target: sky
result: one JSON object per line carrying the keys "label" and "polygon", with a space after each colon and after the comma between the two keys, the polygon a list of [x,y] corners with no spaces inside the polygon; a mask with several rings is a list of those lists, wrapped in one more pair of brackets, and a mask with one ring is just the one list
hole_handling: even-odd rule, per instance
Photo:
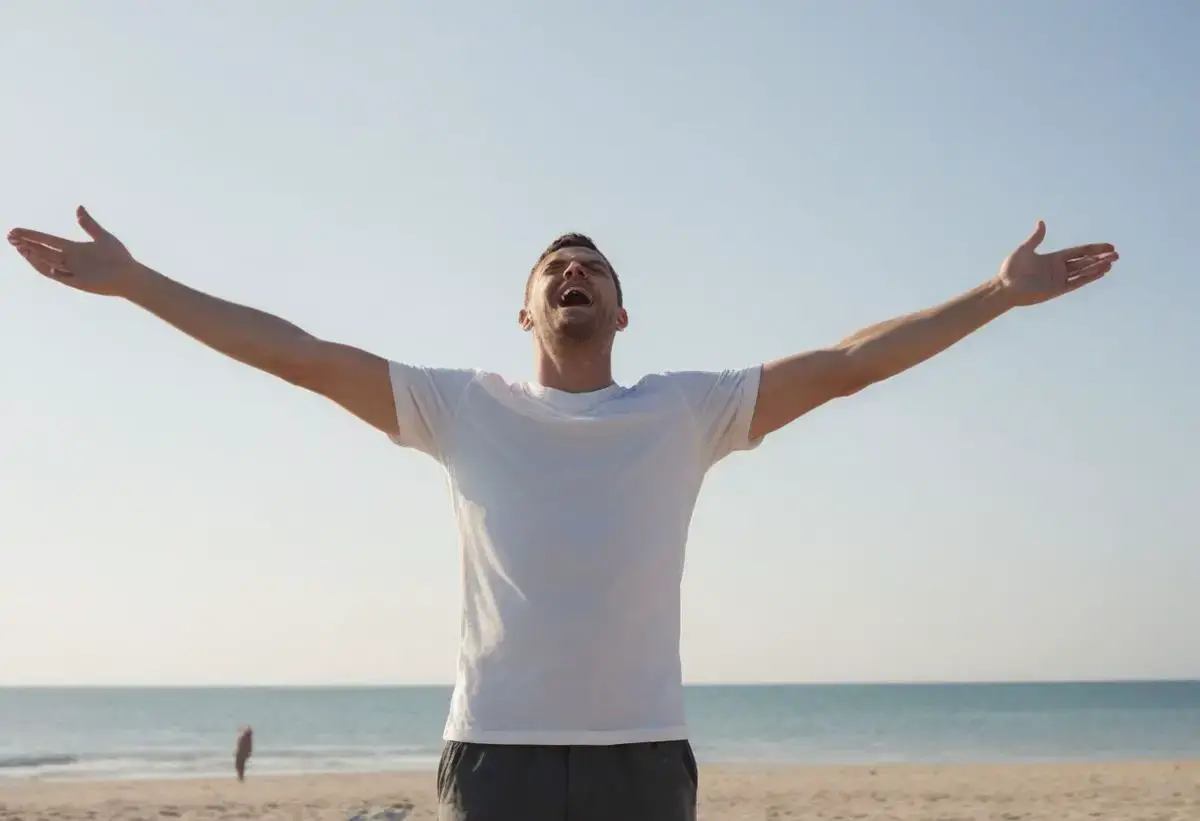
{"label": "sky", "polygon": [[[1190,1],[910,2],[541,1],[413,3],[254,2],[65,4],[10,0],[0,10],[0,75],[6,85],[0,223],[81,237],[72,212],[82,202],[145,263],[198,289],[274,312],[319,335],[417,365],[490,368],[517,380],[531,377],[531,345],[515,324],[527,271],[549,239],[569,229],[591,233],[621,273],[632,326],[617,342],[616,377],[626,385],[660,369],[741,367],[839,340],[869,323],[939,303],[986,280],[1041,217],[1050,228],[1044,248],[1113,241],[1123,258],[1107,279],[1058,301],[1009,314],[920,368],[812,413],[712,471],[694,516],[685,575],[682,652],[688,682],[1017,680],[1200,677],[1200,432],[1199,234],[1200,7]],[[39,277],[4,245],[0,274],[0,684],[206,684],[449,683],[459,636],[458,553],[446,482],[433,460],[401,448],[327,401],[223,358],[124,302],[75,292]]]}

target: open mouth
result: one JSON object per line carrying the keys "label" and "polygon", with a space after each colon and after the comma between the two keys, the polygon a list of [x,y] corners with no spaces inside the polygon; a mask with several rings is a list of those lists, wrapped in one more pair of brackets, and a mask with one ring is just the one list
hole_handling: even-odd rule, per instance
{"label": "open mouth", "polygon": [[572,287],[563,292],[559,298],[559,305],[562,307],[582,307],[591,306],[593,303],[591,296],[585,291],[579,288]]}

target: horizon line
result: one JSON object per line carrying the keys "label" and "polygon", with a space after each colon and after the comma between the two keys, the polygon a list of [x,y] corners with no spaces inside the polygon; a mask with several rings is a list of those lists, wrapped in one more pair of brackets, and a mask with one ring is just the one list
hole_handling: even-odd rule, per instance
{"label": "horizon line", "polygon": [[[1112,678],[1046,679],[878,680],[822,680],[710,681],[684,682],[684,687],[693,689],[727,687],[899,687],[1062,685],[1153,684],[1200,684],[1200,678],[1181,677],[1116,677]],[[453,689],[454,682],[399,683],[379,682],[341,682],[311,683],[67,683],[0,684],[0,690],[229,690],[237,689],[287,690],[445,689]]]}

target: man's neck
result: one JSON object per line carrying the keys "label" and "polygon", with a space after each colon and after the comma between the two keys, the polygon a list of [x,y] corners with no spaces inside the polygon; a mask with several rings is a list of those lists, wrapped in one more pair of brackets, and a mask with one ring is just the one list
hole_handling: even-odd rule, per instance
{"label": "man's neck", "polygon": [[551,350],[535,344],[534,372],[536,381],[542,386],[570,393],[585,393],[603,389],[613,384],[610,348],[594,349],[589,346],[566,350]]}

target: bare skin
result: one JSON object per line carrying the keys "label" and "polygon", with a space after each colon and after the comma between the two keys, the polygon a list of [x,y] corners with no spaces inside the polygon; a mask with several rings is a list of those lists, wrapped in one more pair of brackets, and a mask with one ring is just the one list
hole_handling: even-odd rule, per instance
{"label": "bare skin", "polygon": [[396,434],[397,425],[386,360],[356,348],[321,339],[276,316],[191,289],[137,262],[121,241],[100,226],[82,206],[76,212],[79,224],[91,241],[78,242],[27,229],[13,229],[8,240],[36,271],[55,281],[85,292],[126,299],[208,346],[236,360],[324,396],[385,433]]}
{"label": "bare skin", "polygon": [[[612,349],[616,334],[628,326],[628,314],[618,303],[618,296],[610,265],[601,253],[585,248],[565,248],[549,254],[534,273],[526,302],[518,316],[519,326],[533,336],[535,378],[541,385],[568,392],[585,392],[601,389],[612,384]],[[585,304],[568,305],[564,302],[581,302]]]}
{"label": "bare skin", "polygon": [[902,372],[934,356],[1014,308],[1035,305],[1075,291],[1104,277],[1119,258],[1113,244],[1093,243],[1041,254],[1037,250],[1046,234],[1046,224],[1039,220],[1032,234],[1005,259],[997,274],[973,289],[937,307],[878,323],[862,330],[827,349],[806,352],[765,364],[749,436],[760,438],[833,399],[848,396]]}
{"label": "bare skin", "polygon": [[[322,340],[279,318],[190,289],[139,263],[116,237],[101,227],[82,206],[77,212],[78,223],[90,239],[82,242],[23,228],[11,230],[9,241],[34,269],[51,280],[88,292],[125,298],[221,353],[329,398],[382,431],[395,435],[397,425],[386,359],[352,347]],[[1045,253],[1038,250],[1047,230],[1043,222],[1004,260],[997,273],[964,294],[937,307],[872,325],[827,348],[807,351],[765,364],[750,432],[753,438],[763,437],[835,398],[851,395],[929,359],[1005,313],[1069,294],[1106,276],[1119,257],[1112,243],[1093,243]],[[619,304],[610,268],[600,253],[569,247],[548,256],[537,269],[518,323],[534,337],[534,376],[543,385],[572,393],[596,390],[612,383],[612,341],[630,320]],[[566,291],[571,288],[583,291],[586,299],[577,305],[566,305]]]}

